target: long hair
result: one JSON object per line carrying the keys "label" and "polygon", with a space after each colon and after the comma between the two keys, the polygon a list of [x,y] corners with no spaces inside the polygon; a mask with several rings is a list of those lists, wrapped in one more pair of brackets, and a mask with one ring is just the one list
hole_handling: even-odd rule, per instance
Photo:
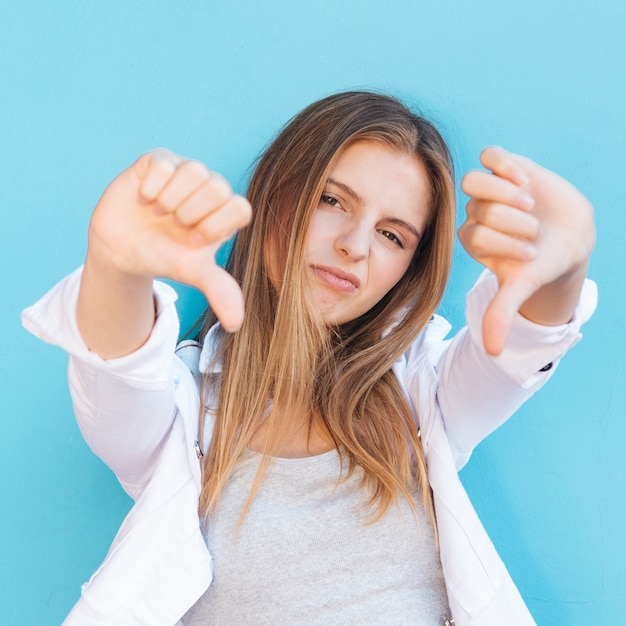
{"label": "long hair", "polygon": [[[273,455],[293,427],[294,418],[320,416],[350,475],[358,465],[363,471],[362,487],[375,521],[402,495],[411,503],[411,493],[417,490],[432,522],[432,505],[418,429],[391,365],[408,348],[434,313],[442,297],[450,269],[455,222],[454,173],[447,145],[435,127],[395,98],[372,92],[342,92],[311,104],[289,122],[262,155],[251,178],[247,196],[253,208],[252,222],[237,234],[226,268],[241,285],[247,309],[243,327],[234,335],[218,330],[220,375],[215,412],[215,423],[208,452],[203,460],[203,481],[199,508],[202,516],[218,505],[225,484],[262,423],[266,436],[261,463],[242,514],[242,521]],[[377,142],[405,154],[413,155],[426,169],[430,185],[430,204],[426,230],[404,276],[374,307],[356,319],[331,329],[323,325],[312,310],[308,296],[305,256],[307,230],[332,167],[347,148],[358,141]],[[208,310],[202,332],[204,337],[217,318]],[[205,375],[202,386],[203,403],[215,378]],[[279,289],[270,278],[277,264],[281,278]]]}

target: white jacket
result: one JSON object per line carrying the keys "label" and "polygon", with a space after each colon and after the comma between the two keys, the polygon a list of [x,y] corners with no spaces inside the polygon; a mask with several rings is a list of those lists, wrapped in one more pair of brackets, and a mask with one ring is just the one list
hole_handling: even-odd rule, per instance
{"label": "white jacket", "polygon": [[[193,374],[175,353],[178,330],[174,291],[165,284],[154,282],[158,316],[151,337],[141,349],[125,357],[105,361],[87,349],[76,326],[75,310],[81,272],[77,270],[21,315],[25,326],[42,340],[58,345],[70,353],[69,380],[78,424],[89,446],[110,466],[135,503],[123,523],[103,563],[83,587],[81,597],[64,623],[70,626],[173,626],[212,583],[212,560],[200,530],[197,509],[200,486],[200,465],[196,454],[200,394]],[[437,315],[393,367],[418,419],[435,504],[442,562],[450,607],[457,626],[531,625],[533,620],[475,512],[457,474],[477,444],[504,421],[551,376],[560,357],[581,338],[579,329],[596,308],[596,285],[587,280],[573,320],[564,326],[542,327],[517,316],[504,353],[496,358],[487,356],[482,347],[481,328],[484,309],[496,290],[495,278],[485,273],[467,297],[467,326],[450,341],[443,340],[451,327]],[[210,333],[199,361],[204,364],[212,349]]]}

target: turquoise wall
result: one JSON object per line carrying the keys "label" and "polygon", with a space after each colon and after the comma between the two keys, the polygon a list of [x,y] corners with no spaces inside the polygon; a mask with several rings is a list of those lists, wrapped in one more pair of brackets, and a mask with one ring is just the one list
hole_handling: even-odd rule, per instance
{"label": "turquoise wall", "polygon": [[[462,476],[484,521],[539,624],[584,626],[620,622],[626,612],[626,465],[622,448],[626,437],[625,334],[626,291],[624,281],[626,234],[623,182],[626,163],[626,4],[618,0],[580,1],[540,0],[506,3],[489,0],[408,1],[318,0],[314,2],[281,0],[69,1],[4,0],[0,7],[0,277],[0,398],[0,624],[58,625],[77,597],[80,585],[100,562],[130,503],[111,474],[86,448],[74,423],[65,382],[66,356],[40,343],[21,329],[18,312],[83,260],[89,214],[106,183],[141,152],[160,145],[204,161],[242,190],[249,165],[278,127],[308,102],[342,88],[384,88],[416,104],[440,123],[452,146],[459,172],[476,166],[480,147],[494,142],[528,155],[572,180],[596,204],[598,243],[590,271],[600,289],[600,309],[585,329],[585,339],[565,360],[549,386],[529,402],[514,419],[480,446]],[[463,296],[479,270],[459,248],[455,257],[455,274],[441,311],[458,326],[462,321]],[[190,321],[203,305],[199,297],[186,291],[181,305],[184,319]]]}

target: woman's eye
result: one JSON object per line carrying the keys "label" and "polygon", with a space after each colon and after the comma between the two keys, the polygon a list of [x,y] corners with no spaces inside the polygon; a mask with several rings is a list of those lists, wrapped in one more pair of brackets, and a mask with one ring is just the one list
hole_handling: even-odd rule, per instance
{"label": "woman's eye", "polygon": [[329,195],[323,194],[321,197],[321,202],[330,206],[334,207],[338,207],[340,208],[341,206],[337,198],[334,197]]}
{"label": "woman's eye", "polygon": [[400,248],[404,248],[404,246],[401,240],[393,232],[385,230],[381,230],[381,234],[388,239],[399,246]]}

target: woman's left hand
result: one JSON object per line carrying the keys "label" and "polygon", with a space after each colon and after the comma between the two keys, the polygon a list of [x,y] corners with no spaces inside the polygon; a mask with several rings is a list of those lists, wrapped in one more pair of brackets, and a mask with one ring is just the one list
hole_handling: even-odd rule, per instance
{"label": "woman's left hand", "polygon": [[592,206],[582,194],[564,179],[524,157],[510,153],[498,147],[488,147],[481,153],[480,161],[490,172],[473,170],[463,177],[462,189],[470,198],[467,207],[467,218],[458,233],[461,242],[471,256],[495,273],[500,288],[487,309],[483,322],[483,340],[488,354],[497,355],[502,351],[516,312],[539,324],[556,325],[569,322],[579,298],[590,255],[596,240]]}

